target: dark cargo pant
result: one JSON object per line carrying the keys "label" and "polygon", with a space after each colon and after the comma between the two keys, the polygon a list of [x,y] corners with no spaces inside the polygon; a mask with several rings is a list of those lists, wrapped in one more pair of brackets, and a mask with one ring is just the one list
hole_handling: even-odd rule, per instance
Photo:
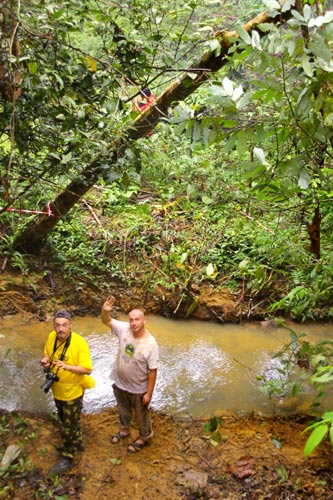
{"label": "dark cargo pant", "polygon": [[134,394],[123,390],[119,388],[114,384],[113,385],[114,393],[117,401],[120,424],[120,431],[129,431],[131,426],[132,414],[134,410],[136,418],[140,436],[143,441],[147,441],[153,436],[150,409],[142,404],[142,398],[143,394]]}
{"label": "dark cargo pant", "polygon": [[81,396],[71,401],[63,401],[56,399],[54,399],[58,411],[58,415],[62,425],[61,435],[62,439],[62,448],[61,452],[63,456],[72,458],[82,446],[82,437],[80,425],[80,420],[83,400],[83,396]]}

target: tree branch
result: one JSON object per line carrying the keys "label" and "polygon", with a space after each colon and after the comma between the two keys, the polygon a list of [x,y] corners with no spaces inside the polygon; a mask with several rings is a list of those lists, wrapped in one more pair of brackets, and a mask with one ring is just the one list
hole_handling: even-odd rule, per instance
{"label": "tree branch", "polygon": [[[192,65],[159,96],[156,101],[139,115],[130,126],[125,129],[122,138],[111,143],[109,147],[109,156],[107,160],[109,164],[115,163],[121,156],[129,142],[145,136],[153,129],[160,119],[167,114],[169,109],[175,106],[177,102],[184,100],[207,81],[211,73],[217,73],[228,61],[230,48],[238,43],[239,39],[237,31],[225,31],[216,35],[221,48],[218,55],[215,51],[208,51],[203,54],[200,60]],[[98,180],[106,170],[102,163],[105,163],[105,158],[97,157],[83,171],[78,178],[73,180],[67,187],[51,204],[51,210],[55,217],[42,216],[28,224],[21,234],[16,238],[16,247],[24,251],[37,252],[61,217],[65,216],[78,201]],[[243,27],[249,34],[256,28],[261,36],[265,36],[260,30],[260,23],[271,23],[278,24],[286,22],[291,16],[291,11],[289,10],[276,17],[271,17],[268,12],[263,12],[244,25]]]}

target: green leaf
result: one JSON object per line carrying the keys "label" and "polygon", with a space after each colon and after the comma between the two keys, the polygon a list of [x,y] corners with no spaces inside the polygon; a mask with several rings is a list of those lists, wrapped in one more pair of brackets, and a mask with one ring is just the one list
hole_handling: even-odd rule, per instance
{"label": "green leaf", "polygon": [[288,49],[288,53],[290,57],[291,56],[293,55],[295,50],[295,46],[296,46],[294,41],[293,40],[289,40],[287,44]]}
{"label": "green leaf", "polygon": [[254,147],[253,152],[255,156],[260,163],[261,164],[267,166],[268,164],[266,160],[264,151],[260,148]]}
{"label": "green leaf", "polygon": [[237,135],[236,138],[237,142],[236,147],[238,155],[241,156],[247,151],[247,146],[246,135],[244,131],[240,131]]}
{"label": "green leaf", "polygon": [[[257,177],[261,177],[266,171],[266,167],[262,165],[258,165],[254,168],[252,168],[248,169],[243,177],[246,179],[253,179]],[[251,166],[253,165],[252,163]]]}
{"label": "green leaf", "polygon": [[312,77],[313,75],[313,68],[310,62],[309,57],[305,54],[303,54],[301,60],[302,66],[304,71],[307,76]]}
{"label": "green leaf", "polygon": [[21,447],[18,445],[12,444],[7,447],[3,456],[1,460],[0,467],[0,473],[4,471],[9,467],[12,462],[16,460],[20,454],[21,452]]}
{"label": "green leaf", "polygon": [[307,189],[311,180],[311,178],[305,169],[302,169],[300,172],[298,182],[299,187],[302,189]]}
{"label": "green leaf", "polygon": [[[333,11],[326,11],[324,15],[323,21],[325,25],[326,24],[331,23],[333,20]],[[319,17],[321,17],[320,15]]]}
{"label": "green leaf", "polygon": [[280,10],[281,7],[278,1],[274,0],[264,0],[264,2],[265,6],[269,9],[273,9]]}
{"label": "green leaf", "polygon": [[243,26],[239,25],[236,25],[235,28],[236,33],[237,33],[242,40],[248,45],[252,45],[252,41],[250,36]]}
{"label": "green leaf", "polygon": [[322,415],[322,419],[326,421],[327,422],[331,422],[329,423],[333,424],[333,412],[331,411],[327,411]]}
{"label": "green leaf", "polygon": [[186,318],[190,316],[192,313],[193,312],[197,309],[199,302],[197,298],[195,298],[192,302],[188,309],[187,308],[186,314]]}
{"label": "green leaf", "polygon": [[194,121],[192,127],[192,140],[193,142],[197,142],[200,141],[201,137],[201,126],[199,122]]}
{"label": "green leaf", "polygon": [[228,153],[235,147],[237,140],[237,133],[235,133],[231,135],[227,141],[224,146],[225,151]]}
{"label": "green leaf", "polygon": [[283,4],[281,11],[283,12],[287,12],[291,7],[295,5],[295,0],[286,0]]}
{"label": "green leaf", "polygon": [[[195,72],[189,72],[191,71],[187,72],[187,76],[193,80],[195,80],[197,78],[198,74]],[[217,53],[216,55],[218,55]]]}
{"label": "green leaf", "polygon": [[217,430],[219,421],[218,417],[214,416],[210,419],[210,428],[211,432],[215,432]]}
{"label": "green leaf", "polygon": [[282,447],[282,445],[281,441],[277,440],[279,439],[273,438],[272,437],[271,441],[274,446],[279,449],[283,448]]}
{"label": "green leaf", "polygon": [[242,274],[248,272],[250,263],[249,259],[244,259],[239,263],[238,267]]}
{"label": "green leaf", "polygon": [[54,72],[53,74],[55,78],[58,82],[59,84],[59,88],[62,89],[63,89],[64,85],[63,79],[60,77],[58,73]]}
{"label": "green leaf", "polygon": [[320,375],[313,375],[311,378],[311,382],[319,384],[323,384],[332,382],[333,380],[333,374],[329,373],[324,373]]}
{"label": "green leaf", "polygon": [[303,10],[304,19],[305,19],[307,23],[311,18],[312,14],[311,7],[307,4],[305,4]]}
{"label": "green leaf", "polygon": [[232,96],[233,101],[236,101],[242,96],[243,92],[243,88],[241,84],[234,89]]}
{"label": "green leaf", "polygon": [[297,113],[299,117],[302,117],[302,115],[308,115],[309,111],[311,110],[313,105],[311,99],[311,91],[310,91],[306,88],[304,88],[304,89],[300,94],[297,101]]}
{"label": "green leaf", "polygon": [[233,83],[229,78],[225,77],[222,81],[223,89],[224,89],[226,94],[230,97],[232,97],[234,89]]}
{"label": "green leaf", "polygon": [[253,48],[255,48],[259,50],[262,50],[261,44],[261,40],[258,32],[254,30],[252,33],[252,44]]}
{"label": "green leaf", "polygon": [[212,265],[211,263],[206,266],[206,272],[207,276],[211,276],[215,273],[215,269],[213,263]]}
{"label": "green leaf", "polygon": [[332,127],[333,125],[333,113],[329,113],[329,114],[325,116],[324,122],[326,126]]}
{"label": "green leaf", "polygon": [[205,434],[210,434],[211,431],[210,426],[210,422],[205,422],[204,425],[204,430]]}
{"label": "green leaf", "polygon": [[30,74],[33,75],[37,73],[38,68],[38,64],[35,60],[34,62],[29,62],[28,65],[28,69]]}
{"label": "green leaf", "polygon": [[294,10],[291,11],[291,12],[294,18],[303,23],[304,23],[305,19],[304,18],[298,11]]}
{"label": "green leaf", "polygon": [[[213,52],[215,51],[215,54],[218,56],[219,54],[217,52],[221,50],[221,46],[219,40],[216,38],[215,38],[207,41],[207,42],[209,46],[210,51]],[[197,75],[198,74],[194,75],[197,76]]]}
{"label": "green leaf", "polygon": [[328,425],[320,425],[316,428],[314,430],[309,437],[305,445],[304,450],[304,457],[307,458],[310,454],[321,442],[324,438],[327,433],[328,429]]}
{"label": "green leaf", "polygon": [[233,120],[226,120],[224,121],[223,122],[223,127],[228,128],[233,128],[237,126],[238,122],[239,121]]}
{"label": "green leaf", "polygon": [[255,273],[255,278],[260,282],[262,282],[265,277],[265,271],[263,266],[261,265],[260,265],[256,268]]}
{"label": "green leaf", "polygon": [[313,366],[317,366],[318,365],[326,360],[325,356],[321,354],[314,355],[316,356],[311,357],[311,363]]}
{"label": "green leaf", "polygon": [[331,59],[331,52],[330,48],[326,43],[326,42],[322,37],[314,35],[314,36],[310,43],[309,44],[309,48],[310,52],[314,54],[319,60],[323,60],[327,63],[329,63]]}
{"label": "green leaf", "polygon": [[203,203],[207,205],[210,205],[213,201],[213,199],[209,196],[205,194],[204,193],[201,197]]}
{"label": "green leaf", "polygon": [[300,385],[299,383],[295,383],[292,388],[292,396],[294,397],[300,393]]}

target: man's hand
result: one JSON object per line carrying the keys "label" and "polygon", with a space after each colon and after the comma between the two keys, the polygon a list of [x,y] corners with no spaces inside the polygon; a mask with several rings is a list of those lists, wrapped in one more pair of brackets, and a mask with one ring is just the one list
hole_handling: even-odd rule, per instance
{"label": "man's hand", "polygon": [[65,370],[66,370],[66,366],[67,366],[63,361],[59,360],[56,361],[55,360],[53,364],[57,367]]}
{"label": "man's hand", "polygon": [[101,317],[103,323],[111,328],[112,324],[112,321],[111,314],[115,301],[116,300],[114,296],[109,296],[102,306]]}
{"label": "man's hand", "polygon": [[40,362],[44,369],[49,368],[50,366],[50,360],[49,355],[48,357],[47,355],[43,357]]}
{"label": "man's hand", "polygon": [[148,407],[151,401],[152,397],[147,393],[145,393],[142,398],[141,401],[143,406],[147,406]]}
{"label": "man's hand", "polygon": [[114,296],[109,296],[105,302],[104,303],[102,307],[103,310],[107,312],[111,312],[115,303],[116,300]]}

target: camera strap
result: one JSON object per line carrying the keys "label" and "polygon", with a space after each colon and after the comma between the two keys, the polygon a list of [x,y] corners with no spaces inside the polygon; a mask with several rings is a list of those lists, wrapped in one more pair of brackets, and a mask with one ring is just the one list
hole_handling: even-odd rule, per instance
{"label": "camera strap", "polygon": [[65,344],[59,359],[62,361],[70,344],[71,338],[71,332],[68,338],[67,338],[65,342],[62,342],[57,348],[57,338],[56,336],[53,350],[53,353],[52,358],[59,347],[61,347],[62,344]]}
{"label": "camera strap", "polygon": [[55,353],[63,344],[65,344],[63,348],[62,352],[59,359],[61,361],[63,361],[64,358],[67,350],[70,344],[71,338],[71,332],[69,336],[69,337],[63,342],[58,346],[57,345],[57,336],[55,339],[53,350],[53,351],[50,362],[52,363]]}

